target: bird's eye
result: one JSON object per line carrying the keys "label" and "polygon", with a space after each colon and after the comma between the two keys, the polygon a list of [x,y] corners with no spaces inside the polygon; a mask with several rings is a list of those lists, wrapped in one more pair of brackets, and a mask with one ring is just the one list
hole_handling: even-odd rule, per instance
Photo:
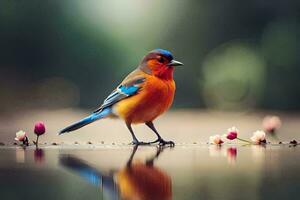
{"label": "bird's eye", "polygon": [[159,57],[158,60],[159,61],[157,62],[164,63],[164,58],[163,57]]}

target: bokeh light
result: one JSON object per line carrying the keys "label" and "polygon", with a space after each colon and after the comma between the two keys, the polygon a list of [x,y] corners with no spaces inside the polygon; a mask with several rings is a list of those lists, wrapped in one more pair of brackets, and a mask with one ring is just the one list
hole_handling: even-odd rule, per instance
{"label": "bokeh light", "polygon": [[265,68],[265,64],[263,58],[257,53],[255,48],[245,43],[239,42],[230,42],[219,47],[210,53],[205,60],[202,71],[204,79],[203,84],[203,97],[207,106],[214,108],[227,109],[234,109],[249,108],[253,107],[261,96],[264,84]]}

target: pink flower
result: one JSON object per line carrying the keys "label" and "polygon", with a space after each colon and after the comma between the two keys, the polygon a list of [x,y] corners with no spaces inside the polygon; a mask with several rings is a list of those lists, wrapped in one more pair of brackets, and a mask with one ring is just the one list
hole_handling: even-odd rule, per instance
{"label": "pink flower", "polygon": [[238,133],[238,129],[235,127],[231,127],[233,128],[229,128],[227,132],[226,138],[230,140],[233,140],[237,138]]}
{"label": "pink flower", "polygon": [[267,116],[263,119],[262,126],[264,130],[265,131],[270,133],[274,133],[275,131],[281,127],[282,123],[279,117],[277,116]]}
{"label": "pink flower", "polygon": [[45,132],[46,131],[45,126],[43,122],[37,122],[35,125],[34,129],[34,133],[38,136],[43,135]]}
{"label": "pink flower", "polygon": [[210,139],[210,143],[213,144],[220,145],[225,142],[222,141],[224,140],[222,140],[220,135],[213,135],[215,136],[211,136]]}
{"label": "pink flower", "polygon": [[15,140],[18,141],[22,142],[25,141],[26,137],[26,132],[25,132],[22,130],[21,130],[17,132],[16,131],[16,135]]}
{"label": "pink flower", "polygon": [[266,135],[264,131],[256,131],[252,134],[254,135],[250,138],[252,142],[256,143],[254,144],[259,144],[266,143]]}

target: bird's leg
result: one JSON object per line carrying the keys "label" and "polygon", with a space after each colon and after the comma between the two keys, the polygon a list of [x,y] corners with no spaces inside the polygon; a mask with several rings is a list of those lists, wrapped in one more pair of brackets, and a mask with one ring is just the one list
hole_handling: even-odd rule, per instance
{"label": "bird's leg", "polygon": [[150,143],[154,143],[159,142],[159,144],[160,146],[169,145],[172,147],[176,146],[174,145],[176,144],[172,141],[165,141],[159,134],[154,125],[152,121],[144,123],[157,135],[157,138],[158,136],[157,140],[156,140]]}
{"label": "bird's leg", "polygon": [[130,123],[126,123],[127,127],[129,130],[132,136],[132,138],[133,140],[131,144],[134,145],[148,145],[152,143],[141,142],[139,141],[138,140],[135,135],[132,128]]}

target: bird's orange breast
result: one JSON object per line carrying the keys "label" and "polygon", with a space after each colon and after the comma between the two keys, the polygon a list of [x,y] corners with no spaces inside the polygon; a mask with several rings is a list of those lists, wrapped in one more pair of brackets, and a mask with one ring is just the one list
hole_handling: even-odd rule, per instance
{"label": "bird's orange breast", "polygon": [[119,117],[123,119],[127,122],[134,123],[142,123],[152,121],[164,112],[172,105],[174,97],[175,91],[175,83],[173,79],[169,80],[165,80],[154,76],[149,75],[145,75],[146,79],[142,87],[136,95],[127,98],[117,103],[114,107],[114,111]]}

